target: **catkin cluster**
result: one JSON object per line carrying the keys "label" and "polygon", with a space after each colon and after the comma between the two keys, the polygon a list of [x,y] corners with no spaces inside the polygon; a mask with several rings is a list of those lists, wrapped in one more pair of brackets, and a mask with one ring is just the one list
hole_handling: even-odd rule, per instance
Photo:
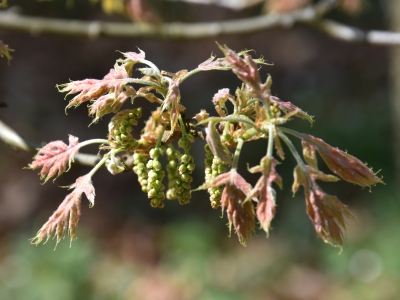
{"label": "catkin cluster", "polygon": [[[226,167],[221,161],[218,157],[214,156],[208,144],[206,144],[205,149],[206,156],[205,161],[205,182],[211,182],[217,176],[226,172]],[[207,188],[210,195],[210,200],[212,208],[216,208],[220,206],[221,202],[221,196],[223,188],[221,187],[216,187],[212,188]]]}
{"label": "catkin cluster", "polygon": [[139,183],[140,183],[143,192],[147,193],[148,179],[148,170],[146,166],[147,162],[149,158],[148,156],[143,154],[135,153],[133,156],[133,165],[134,163],[133,171],[137,174]]}
{"label": "catkin cluster", "polygon": [[166,193],[166,198],[170,200],[177,199],[177,182],[179,178],[179,172],[178,168],[180,163],[180,158],[182,155],[179,150],[175,149],[172,144],[170,144],[166,151],[168,162],[166,169],[167,170],[168,178],[168,189]]}
{"label": "catkin cluster", "polygon": [[134,149],[137,144],[137,140],[131,135],[132,127],[138,123],[137,119],[141,117],[142,113],[142,109],[137,107],[136,109],[126,110],[121,111],[114,116],[111,120],[109,124],[109,132],[108,139],[111,143],[112,147],[118,149]]}
{"label": "catkin cluster", "polygon": [[165,196],[164,192],[165,188],[162,182],[164,177],[165,173],[162,169],[162,165],[160,161],[159,162],[159,157],[165,153],[165,148],[162,146],[152,148],[149,153],[151,159],[149,159],[146,165],[148,172],[147,192],[148,196],[151,200],[150,204],[152,207],[163,208],[164,206],[164,202]]}

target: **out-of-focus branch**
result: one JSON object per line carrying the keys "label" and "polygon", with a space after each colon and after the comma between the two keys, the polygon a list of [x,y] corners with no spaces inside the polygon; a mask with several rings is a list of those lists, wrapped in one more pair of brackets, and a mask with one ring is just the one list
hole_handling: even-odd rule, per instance
{"label": "out-of-focus branch", "polygon": [[341,24],[337,22],[329,20],[322,20],[314,23],[315,27],[320,30],[332,37],[349,42],[359,42],[378,45],[400,45],[400,32],[378,31],[376,30],[366,31],[353,27]]}
{"label": "out-of-focus branch", "polygon": [[311,23],[315,22],[337,5],[338,0],[323,0],[312,6],[297,10],[285,13],[275,13],[243,19],[215,22],[193,23],[164,23],[159,25],[138,23],[123,23],[113,22],[66,20],[50,18],[46,18],[23,16],[10,11],[6,12],[0,12],[0,28],[25,31],[35,34],[53,34],[62,35],[81,36],[93,38],[102,37],[132,38],[145,37],[161,37],[179,39],[191,39],[212,37],[225,35],[242,34],[254,32],[279,27],[290,27],[298,23]]}
{"label": "out-of-focus branch", "polygon": [[[42,147],[41,143],[34,142],[20,136],[12,129],[0,120],[0,140],[7,144],[14,149],[19,150],[30,152],[35,154],[37,151],[37,149]],[[75,162],[76,162],[82,165],[93,166],[99,161],[99,157],[96,155],[80,153],[77,153],[74,158]]]}
{"label": "out-of-focus branch", "polygon": [[303,24],[310,25],[330,36],[349,42],[360,42],[379,45],[400,45],[400,33],[385,31],[366,31],[339,23],[334,21],[321,19],[321,17],[334,8],[340,2],[336,0],[323,0],[312,6],[285,13],[274,13],[243,19],[215,22],[193,23],[165,23],[157,25],[151,24],[90,21],[68,20],[49,18],[23,16],[11,11],[0,12],[0,28],[30,32],[35,35],[44,34],[50,34],[76,36],[82,36],[91,38],[106,37],[120,38],[161,37],[175,39],[196,39],[228,35],[250,33],[280,27],[290,27],[296,24]]}

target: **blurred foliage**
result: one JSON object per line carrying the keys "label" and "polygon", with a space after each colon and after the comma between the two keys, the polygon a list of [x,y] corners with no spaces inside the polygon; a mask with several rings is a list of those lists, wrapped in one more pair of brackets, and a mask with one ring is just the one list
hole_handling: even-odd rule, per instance
{"label": "blurred foliage", "polygon": [[[247,247],[239,246],[234,239],[229,239],[208,222],[200,219],[189,219],[160,226],[151,225],[154,234],[147,234],[150,225],[142,223],[113,234],[120,239],[127,239],[126,243],[114,244],[111,237],[109,246],[102,238],[97,241],[87,233],[80,232],[80,237],[70,249],[67,243],[61,243],[55,252],[52,243],[37,247],[28,246],[26,233],[8,237],[7,242],[1,244],[1,253],[7,253],[1,258],[0,273],[0,299],[55,299],[128,299],[175,299],[231,299],[317,299],[367,299],[395,299],[400,292],[400,262],[398,255],[400,241],[395,239],[400,223],[395,212],[400,208],[398,202],[389,200],[392,206],[382,209],[378,202],[395,196],[388,194],[375,194],[372,200],[376,203],[372,210],[354,209],[360,223],[349,224],[346,246],[340,256],[335,248],[328,247],[319,241],[305,246],[298,246],[297,239],[308,239],[306,231],[291,231],[280,228],[266,241],[263,236],[254,237]],[[133,255],[132,248],[145,248],[140,255]],[[136,236],[125,234],[136,229]],[[290,218],[299,219],[295,212]]]}

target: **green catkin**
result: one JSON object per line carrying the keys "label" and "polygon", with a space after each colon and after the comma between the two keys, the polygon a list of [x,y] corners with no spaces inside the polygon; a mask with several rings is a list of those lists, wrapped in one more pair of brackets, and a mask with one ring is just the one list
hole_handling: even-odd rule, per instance
{"label": "green catkin", "polygon": [[135,153],[133,157],[133,165],[134,163],[133,171],[137,174],[138,178],[138,180],[142,188],[142,191],[146,193],[148,192],[147,187],[148,189],[148,174],[149,170],[146,166],[149,157],[146,155]]}
{"label": "green catkin", "polygon": [[142,108],[135,108],[137,109],[125,110],[121,111],[114,116],[111,120],[109,124],[109,132],[108,139],[113,147],[113,148],[118,149],[122,149],[133,150],[136,146],[138,142],[131,134],[132,126],[136,126],[138,122],[137,119],[141,117],[142,113]]}
{"label": "green catkin", "polygon": [[165,196],[164,192],[165,188],[162,182],[164,177],[165,173],[162,169],[161,163],[159,160],[159,156],[165,154],[165,148],[162,146],[151,149],[149,153],[150,158],[147,162],[146,167],[148,171],[147,193],[149,198],[151,199],[150,206],[158,208],[164,208],[164,202]]}
{"label": "green catkin", "polygon": [[[226,168],[219,158],[214,156],[208,144],[206,144],[205,149],[206,154],[205,163],[206,168],[205,169],[205,182],[211,182],[217,176],[226,172]],[[209,188],[208,191],[210,195],[210,200],[212,208],[217,209],[221,204],[221,198],[223,187],[216,187],[214,188]]]}
{"label": "green catkin", "polygon": [[189,134],[185,134],[178,142],[178,146],[184,149],[185,153],[180,158],[180,162],[178,166],[178,175],[175,180],[177,198],[180,204],[185,204],[189,203],[191,196],[191,183],[193,179],[191,175],[195,167],[193,155],[192,157],[189,153],[190,145],[194,140],[193,135]]}
{"label": "green catkin", "polygon": [[166,151],[168,162],[166,169],[167,169],[168,179],[168,189],[166,193],[166,198],[170,200],[176,199],[178,198],[177,193],[177,181],[179,177],[179,171],[178,169],[180,161],[181,153],[177,150],[174,148],[172,144],[171,143]]}

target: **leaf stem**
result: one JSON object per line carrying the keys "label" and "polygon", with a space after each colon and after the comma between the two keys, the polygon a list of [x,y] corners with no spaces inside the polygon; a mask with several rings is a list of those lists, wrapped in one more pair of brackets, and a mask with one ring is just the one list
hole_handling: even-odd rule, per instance
{"label": "leaf stem", "polygon": [[92,140],[87,140],[80,143],[78,145],[80,148],[91,144],[109,144],[109,141],[105,139],[90,139]]}
{"label": "leaf stem", "polygon": [[232,170],[236,170],[238,166],[239,157],[241,152],[244,141],[242,138],[238,138],[238,141],[236,149],[234,155],[232,165]]}

